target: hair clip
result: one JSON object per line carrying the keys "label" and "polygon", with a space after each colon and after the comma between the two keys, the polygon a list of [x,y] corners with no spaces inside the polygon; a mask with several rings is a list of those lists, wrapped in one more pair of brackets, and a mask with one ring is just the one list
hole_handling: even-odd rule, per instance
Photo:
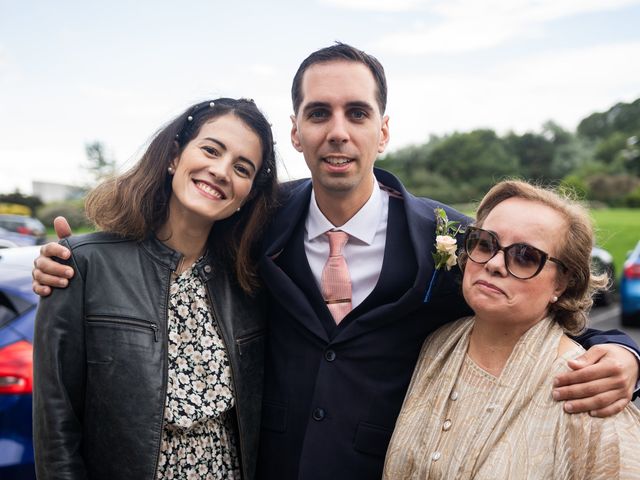
{"label": "hair clip", "polygon": [[187,118],[187,121],[191,122],[193,119],[193,118],[190,114]]}
{"label": "hair clip", "polygon": [[209,104],[209,106],[210,108],[214,108],[215,106],[215,102],[211,101]]}

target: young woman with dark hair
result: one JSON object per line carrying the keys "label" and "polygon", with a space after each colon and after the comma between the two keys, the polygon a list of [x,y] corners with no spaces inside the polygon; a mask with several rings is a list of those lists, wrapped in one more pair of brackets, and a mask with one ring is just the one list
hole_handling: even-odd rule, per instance
{"label": "young woman with dark hair", "polygon": [[171,478],[253,478],[255,468],[262,392],[264,318],[255,270],[256,243],[275,204],[277,179],[271,126],[251,100],[222,98],[192,106],[157,133],[140,160],[131,170],[98,186],[86,199],[87,214],[103,232],[63,240],[72,253],[66,263],[76,270],[68,288],[56,291],[40,303],[36,325],[34,356],[35,379],[34,398],[35,449],[38,478],[140,479]]}

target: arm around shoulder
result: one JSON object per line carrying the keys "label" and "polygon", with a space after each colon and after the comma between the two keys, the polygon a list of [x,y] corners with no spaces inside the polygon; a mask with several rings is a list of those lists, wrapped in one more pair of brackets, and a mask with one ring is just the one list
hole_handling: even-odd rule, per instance
{"label": "arm around shoulder", "polygon": [[[49,297],[41,299],[36,319],[34,341],[34,392],[33,397],[34,425],[34,444],[37,475],[39,479],[86,479],[85,466],[81,455],[83,422],[85,374],[84,327],[83,311],[84,307],[84,286],[82,276],[77,273],[66,289],[57,290]],[[77,271],[77,264],[72,256],[67,263]]]}

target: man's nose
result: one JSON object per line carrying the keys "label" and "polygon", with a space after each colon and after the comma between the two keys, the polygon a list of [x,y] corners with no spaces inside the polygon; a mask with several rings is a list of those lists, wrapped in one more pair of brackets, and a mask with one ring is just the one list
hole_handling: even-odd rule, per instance
{"label": "man's nose", "polygon": [[349,139],[349,135],[348,124],[347,119],[341,114],[339,115],[334,115],[331,121],[330,125],[330,129],[328,134],[328,138],[329,142],[334,143],[346,143]]}

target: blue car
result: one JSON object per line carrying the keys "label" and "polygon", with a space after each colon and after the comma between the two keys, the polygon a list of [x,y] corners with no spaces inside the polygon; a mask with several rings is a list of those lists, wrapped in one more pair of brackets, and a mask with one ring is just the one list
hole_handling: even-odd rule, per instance
{"label": "blue car", "polygon": [[34,458],[32,439],[32,386],[33,380],[32,349],[34,323],[38,298],[31,290],[31,270],[33,266],[33,259],[38,255],[39,247],[0,248],[0,480],[35,479]]}
{"label": "blue car", "polygon": [[629,255],[624,264],[622,276],[620,284],[620,295],[622,324],[626,326],[640,326],[640,240],[634,249]]}

